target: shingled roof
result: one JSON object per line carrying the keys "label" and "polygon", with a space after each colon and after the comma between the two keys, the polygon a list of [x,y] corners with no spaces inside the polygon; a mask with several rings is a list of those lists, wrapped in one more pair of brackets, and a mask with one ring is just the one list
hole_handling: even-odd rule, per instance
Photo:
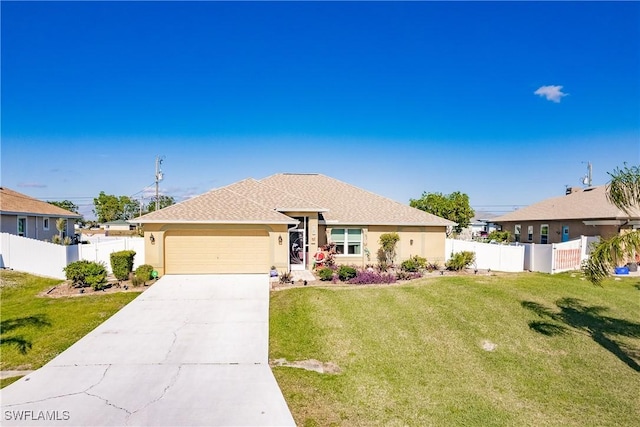
{"label": "shingled roof", "polygon": [[0,187],[0,212],[4,214],[18,214],[46,216],[53,217],[76,218],[80,218],[80,215],[51,204],[12,190],[5,187]]}
{"label": "shingled roof", "polygon": [[234,223],[259,224],[267,223],[278,224],[295,224],[296,221],[266,205],[257,203],[227,187],[223,187],[218,189],[214,189],[197,197],[178,203],[131,220],[131,222],[144,223]]}
{"label": "shingled roof", "polygon": [[285,223],[289,224],[297,222],[280,212],[320,212],[327,223],[335,223],[347,225],[410,225],[429,226],[449,226],[455,223],[323,175],[317,174],[277,174],[261,180],[257,180],[249,178],[221,188],[212,190],[197,197],[148,214],[134,220],[141,223]]}
{"label": "shingled roof", "polygon": [[442,218],[362,189],[338,180],[321,174],[293,174],[283,173],[270,176],[259,181],[329,209],[322,215],[328,223],[336,223],[348,225],[409,225],[432,226],[454,226],[454,222]]}
{"label": "shingled roof", "polygon": [[[540,221],[567,220],[571,219],[580,220],[603,219],[628,219],[629,215],[625,213],[607,200],[606,195],[606,185],[584,189],[567,195],[547,199],[523,208],[492,219],[494,223],[520,221]],[[640,210],[636,209],[630,217],[634,218],[640,218]]]}

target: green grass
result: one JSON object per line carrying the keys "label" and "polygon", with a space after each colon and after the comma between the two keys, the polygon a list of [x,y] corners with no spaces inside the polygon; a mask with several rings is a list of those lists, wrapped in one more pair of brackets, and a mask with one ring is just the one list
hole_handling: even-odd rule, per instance
{"label": "green grass", "polygon": [[59,280],[49,279],[12,271],[1,271],[2,285],[0,289],[0,349],[1,353],[0,370],[34,370],[45,364],[100,324],[136,297],[139,293],[120,293],[74,297],[53,298],[37,296],[40,292],[45,291],[58,284]]}
{"label": "green grass", "polygon": [[[296,288],[272,293],[270,324],[270,359],[285,358],[290,361],[312,359],[338,364],[343,373],[331,375],[284,367],[274,368],[274,372],[296,421],[299,426],[331,425],[500,426],[636,426],[640,412],[640,285],[637,279],[609,280],[600,288],[569,274],[551,275],[528,273],[517,275],[440,277],[394,286],[335,288]],[[496,344],[494,352],[483,349],[484,341]]]}

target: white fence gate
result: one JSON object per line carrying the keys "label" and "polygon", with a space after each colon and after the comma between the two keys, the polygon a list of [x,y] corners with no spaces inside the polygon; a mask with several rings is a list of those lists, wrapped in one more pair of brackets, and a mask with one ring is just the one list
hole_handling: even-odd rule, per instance
{"label": "white fence gate", "polygon": [[145,250],[144,239],[140,237],[112,238],[86,244],[65,246],[0,232],[0,268],[8,268],[33,274],[60,279],[65,279],[64,269],[69,263],[84,259],[91,261],[104,262],[108,273],[111,273],[110,258],[110,253],[124,250],[133,250],[137,253],[134,258],[134,269],[143,264],[145,259]]}
{"label": "white fence gate", "polygon": [[525,248],[525,261],[524,266],[525,270],[548,273],[552,274],[579,269],[583,261],[588,259],[591,249],[591,245],[600,239],[596,236],[582,236],[578,239],[562,243],[552,244],[524,244]]}
{"label": "white fence gate", "polygon": [[508,272],[523,272],[525,251],[523,245],[514,246],[510,245],[492,244],[450,239],[446,239],[445,250],[445,260],[450,259],[452,253],[464,251],[470,251],[476,253],[476,259],[475,264],[478,269]]}

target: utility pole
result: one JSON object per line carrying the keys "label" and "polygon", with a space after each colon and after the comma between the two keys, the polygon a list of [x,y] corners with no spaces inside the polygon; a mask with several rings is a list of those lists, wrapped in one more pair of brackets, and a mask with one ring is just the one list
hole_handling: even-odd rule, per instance
{"label": "utility pole", "polygon": [[159,183],[163,178],[163,174],[160,168],[164,158],[164,156],[158,156],[156,157],[155,168],[155,199],[156,197],[155,204],[155,210],[158,211],[159,209]]}

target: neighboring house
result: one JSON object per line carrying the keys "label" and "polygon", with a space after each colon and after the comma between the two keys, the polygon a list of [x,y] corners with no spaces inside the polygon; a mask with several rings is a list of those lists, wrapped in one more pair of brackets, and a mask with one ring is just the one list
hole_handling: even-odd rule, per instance
{"label": "neighboring house", "polygon": [[136,226],[124,220],[118,220],[114,221],[108,222],[101,224],[106,233],[114,231],[118,232],[123,231],[128,231],[135,230]]}
{"label": "neighboring house", "polygon": [[335,260],[341,264],[367,265],[376,263],[380,234],[396,231],[401,238],[397,246],[397,262],[417,254],[434,261],[444,262],[446,228],[455,223],[320,174],[277,174],[261,180],[246,179],[135,219],[144,226],[146,263],[151,264],[161,274],[248,273],[267,273],[272,265],[281,270],[304,270],[312,267],[312,258],[320,246],[334,242],[338,253]]}
{"label": "neighboring house", "polygon": [[492,219],[503,228],[501,229],[511,232],[515,241],[526,243],[536,243],[541,244],[558,243],[576,239],[582,235],[591,236],[611,237],[627,230],[640,227],[640,210],[636,209],[630,217],[607,200],[605,186],[599,186],[582,189],[578,188],[569,188],[565,196],[551,198]]}
{"label": "neighboring house", "polygon": [[470,220],[470,224],[467,228],[463,229],[461,233],[458,234],[457,238],[461,240],[471,240],[477,238],[486,237],[488,233],[496,230],[497,226],[492,220],[496,215],[492,213],[480,211],[476,211],[474,217]]}
{"label": "neighboring house", "polygon": [[1,232],[39,240],[51,240],[53,236],[59,234],[55,222],[60,218],[66,219],[66,227],[63,233],[63,237],[74,235],[74,223],[82,216],[51,204],[14,191],[4,187],[0,187],[0,206]]}

